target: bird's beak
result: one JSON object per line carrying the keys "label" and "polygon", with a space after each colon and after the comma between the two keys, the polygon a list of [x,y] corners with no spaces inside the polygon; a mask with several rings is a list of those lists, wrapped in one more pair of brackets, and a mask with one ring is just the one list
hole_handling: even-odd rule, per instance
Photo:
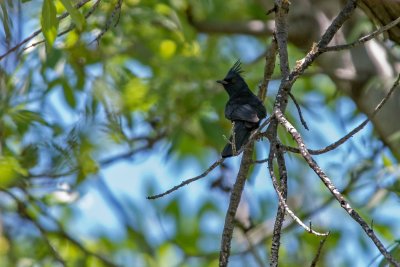
{"label": "bird's beak", "polygon": [[224,80],[218,80],[215,82],[222,84],[223,85],[228,84],[228,82]]}

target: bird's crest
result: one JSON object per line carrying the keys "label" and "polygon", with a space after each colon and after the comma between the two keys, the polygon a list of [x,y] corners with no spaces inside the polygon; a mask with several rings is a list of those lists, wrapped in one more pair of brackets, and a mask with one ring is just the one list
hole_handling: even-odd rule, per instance
{"label": "bird's crest", "polygon": [[241,62],[239,58],[234,64],[229,71],[229,73],[240,75],[242,72],[243,74],[243,71],[241,67]]}

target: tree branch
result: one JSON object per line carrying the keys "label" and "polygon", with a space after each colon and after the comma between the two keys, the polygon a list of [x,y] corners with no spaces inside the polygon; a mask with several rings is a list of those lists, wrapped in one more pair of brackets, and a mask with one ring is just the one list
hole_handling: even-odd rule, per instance
{"label": "tree branch", "polygon": [[400,23],[400,17],[382,27],[367,35],[360,38],[356,41],[351,43],[342,45],[330,46],[323,48],[320,49],[321,52],[339,51],[349,49],[362,44],[374,38],[384,32],[389,30],[395,26]]}
{"label": "tree branch", "polygon": [[386,249],[382,243],[375,234],[374,232],[355,210],[349,204],[328,177],[318,165],[307,150],[303,140],[301,136],[298,132],[283,115],[281,111],[277,109],[275,112],[275,116],[278,120],[281,125],[290,133],[295,140],[299,147],[301,154],[308,164],[314,171],[346,212],[359,224],[376,246],[385,258],[392,264],[397,267],[400,265],[392,256]]}
{"label": "tree branch", "polygon": [[[400,73],[390,89],[386,95],[375,108],[374,110],[369,117],[362,122],[351,131],[340,139],[324,148],[316,150],[308,149],[308,152],[313,155],[317,155],[321,154],[326,153],[338,147],[343,144],[349,139],[364,128],[370,120],[374,118],[390,97],[394,91],[399,85],[400,81]],[[300,153],[300,150],[297,148],[287,146],[283,146],[284,150],[289,151],[295,153]],[[267,160],[262,160],[264,161],[255,161],[258,163],[262,163],[266,161]]]}
{"label": "tree branch", "polygon": [[253,151],[253,143],[251,140],[251,145],[248,146],[248,148],[244,150],[242,159],[238,175],[230,196],[229,206],[226,214],[225,219],[224,227],[222,236],[220,253],[219,260],[219,267],[226,267],[228,264],[230,252],[231,243],[234,227],[234,220],[237,209],[239,205],[242,193],[252,162],[251,158]]}
{"label": "tree branch", "polygon": [[151,200],[159,198],[169,194],[177,190],[182,187],[200,179],[206,176],[215,168],[223,163],[225,159],[224,158],[220,158],[220,159],[216,161],[205,171],[201,174],[195,177],[185,180],[179,184],[168,190],[163,193],[151,196],[148,196],[147,199],[151,199]]}
{"label": "tree branch", "polygon": [[[268,160],[268,165],[269,171],[273,184],[275,190],[278,196],[279,203],[282,208],[291,216],[293,220],[306,230],[308,232],[313,234],[317,236],[325,236],[329,234],[330,233],[320,233],[313,230],[301,221],[288,206],[286,203],[286,196],[282,193],[288,193],[286,192],[281,193],[279,187],[283,188],[287,189],[287,185],[286,188],[285,188],[285,184],[287,179],[283,180],[282,181],[282,177],[286,177],[286,170],[281,175],[281,186],[279,186],[273,170],[273,157],[274,159],[273,151],[271,151]],[[275,227],[274,229],[274,233],[272,245],[276,245],[277,242],[278,246],[278,251],[279,249],[279,238],[276,243],[274,243],[274,239],[275,235],[280,235],[280,229],[281,228],[277,229],[278,233],[275,233]],[[277,254],[275,255],[272,253],[276,258],[277,261]],[[277,262],[276,260],[276,265],[273,266],[277,266]],[[284,210],[283,212],[283,216],[284,214]],[[272,263],[271,266],[273,265]]]}

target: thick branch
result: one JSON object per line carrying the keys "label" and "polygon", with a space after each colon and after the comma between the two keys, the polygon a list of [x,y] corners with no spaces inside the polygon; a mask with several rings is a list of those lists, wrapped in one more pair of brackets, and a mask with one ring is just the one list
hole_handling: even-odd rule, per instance
{"label": "thick branch", "polygon": [[227,267],[230,253],[231,242],[234,228],[234,220],[236,212],[240,202],[241,197],[244,187],[252,163],[253,143],[248,148],[244,150],[239,172],[236,179],[233,189],[231,193],[229,205],[228,210],[226,214],[221,244],[219,263],[219,267]]}

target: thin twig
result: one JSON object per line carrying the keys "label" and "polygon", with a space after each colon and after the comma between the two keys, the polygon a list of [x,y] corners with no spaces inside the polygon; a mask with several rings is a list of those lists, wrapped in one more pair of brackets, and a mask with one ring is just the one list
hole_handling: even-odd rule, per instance
{"label": "thin twig", "polygon": [[342,45],[330,46],[323,48],[320,49],[321,52],[325,52],[336,51],[346,50],[362,44],[374,38],[384,32],[389,30],[395,26],[400,23],[400,17],[398,17],[398,18],[376,30],[371,33],[360,38],[356,41],[351,43]]}
{"label": "thin twig", "polygon": [[275,191],[277,194],[279,199],[279,203],[292,218],[295,222],[296,222],[308,232],[313,234],[317,236],[326,236],[330,233],[329,232],[325,233],[322,233],[315,231],[310,227],[309,227],[298,218],[294,213],[288,206],[286,202],[284,197],[280,191],[278,183],[275,175],[273,169],[273,157],[274,159],[273,153],[275,153],[271,150],[268,162],[269,170],[269,171]]}
{"label": "thin twig", "polygon": [[156,199],[162,197],[171,193],[177,190],[182,187],[200,179],[208,175],[211,171],[224,162],[225,159],[224,158],[220,158],[220,159],[216,161],[205,171],[201,174],[195,177],[185,180],[179,184],[168,190],[163,193],[151,196],[148,196],[147,199]]}
{"label": "thin twig", "polygon": [[300,106],[297,101],[293,94],[290,92],[289,91],[289,95],[292,100],[294,103],[298,112],[300,119],[301,122],[303,126],[306,130],[309,130],[308,126],[305,120],[304,120]]}
{"label": "thin twig", "polygon": [[316,254],[310,266],[311,267],[315,267],[319,259],[323,246],[329,235],[329,231],[327,235],[321,240]]}
{"label": "thin twig", "polygon": [[[369,117],[362,122],[351,131],[347,134],[335,142],[329,145],[324,148],[316,150],[308,149],[308,152],[313,155],[317,155],[325,153],[335,149],[344,143],[353,136],[357,133],[361,131],[368,123],[369,121],[373,119],[388,100],[394,91],[399,85],[400,81],[400,73],[390,89],[386,95],[377,105],[373,111],[369,116]],[[283,146],[284,149],[288,151],[296,153],[300,153],[300,150],[297,148],[287,146]],[[264,161],[258,162],[257,160],[257,163],[262,163],[266,161]]]}
{"label": "thin twig", "polygon": [[385,258],[392,264],[397,267],[399,267],[400,265],[386,249],[374,232],[369,226],[361,217],[350,205],[345,199],[328,177],[308,152],[301,136],[298,132],[283,115],[281,111],[277,109],[273,112],[275,112],[275,116],[278,120],[281,125],[290,133],[298,145],[300,150],[301,154],[308,164],[314,171],[325,185],[340,204],[343,209],[359,224],[376,246]]}

